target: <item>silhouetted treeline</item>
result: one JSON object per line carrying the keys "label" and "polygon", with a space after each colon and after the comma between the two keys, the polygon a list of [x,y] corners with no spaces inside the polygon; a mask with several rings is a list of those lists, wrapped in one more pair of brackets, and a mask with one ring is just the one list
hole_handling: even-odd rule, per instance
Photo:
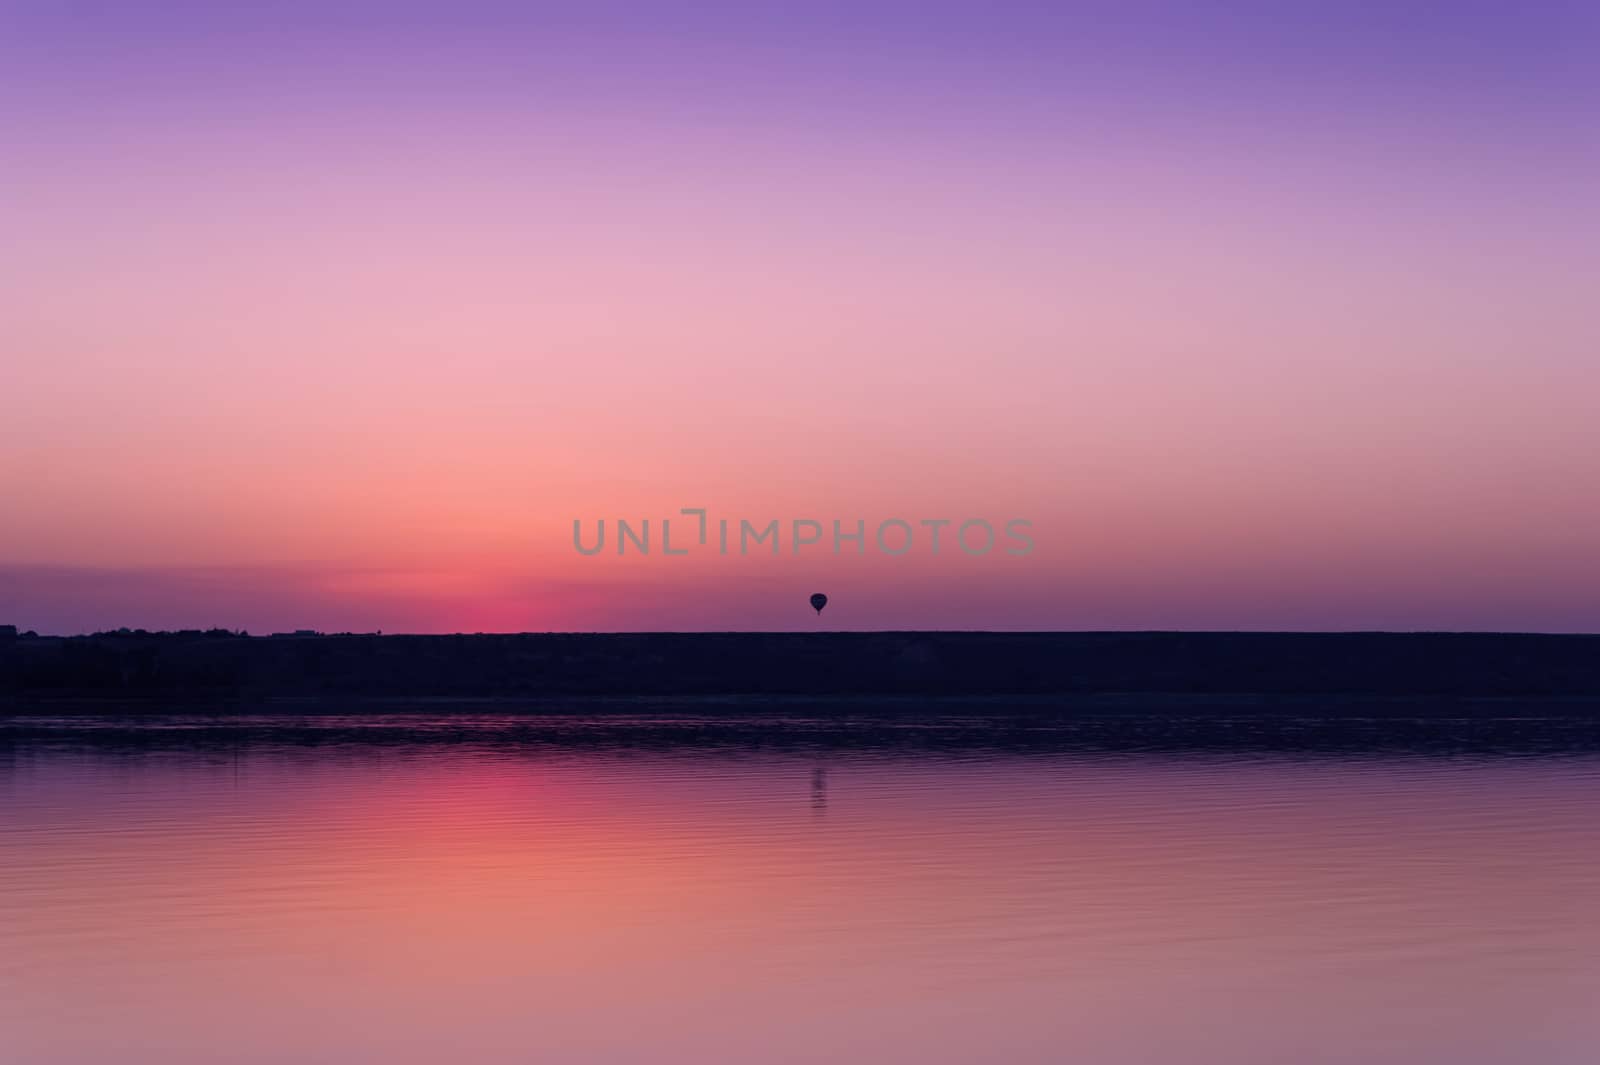
{"label": "silhouetted treeline", "polygon": [[190,629],[171,631],[162,630],[152,631],[141,628],[132,629],[124,627],[114,630],[108,630],[94,633],[91,638],[112,639],[131,637],[192,638],[222,638],[245,637],[250,634],[244,630],[231,630],[219,627],[204,630]]}
{"label": "silhouetted treeline", "polygon": [[213,630],[168,634],[115,633],[73,638],[14,638],[0,641],[0,697],[182,695],[259,697],[360,696],[392,697],[766,695],[1038,695],[1108,693],[1441,696],[1600,696],[1600,636],[1511,634],[1003,633],[906,632],[797,634],[579,634],[253,637]]}

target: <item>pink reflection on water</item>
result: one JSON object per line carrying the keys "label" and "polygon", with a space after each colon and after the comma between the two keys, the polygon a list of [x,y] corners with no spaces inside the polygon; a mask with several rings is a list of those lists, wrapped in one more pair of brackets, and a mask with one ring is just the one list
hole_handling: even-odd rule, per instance
{"label": "pink reflection on water", "polygon": [[1103,758],[1046,756],[888,758],[868,755],[535,753],[448,748],[371,751],[250,749],[235,755],[168,753],[130,758],[36,752],[0,770],[0,1027],[13,1059],[30,1063],[364,1061],[1087,1061],[1101,1063],[1475,1063],[1588,1061],[1599,1047],[1600,925],[1590,904],[1600,886],[1600,775],[1594,762]]}

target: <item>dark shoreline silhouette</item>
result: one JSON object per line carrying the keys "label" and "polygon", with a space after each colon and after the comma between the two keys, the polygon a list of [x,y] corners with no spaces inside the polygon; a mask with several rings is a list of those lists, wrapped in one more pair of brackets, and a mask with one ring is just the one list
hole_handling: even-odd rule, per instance
{"label": "dark shoreline silhouette", "polygon": [[978,632],[519,634],[507,635],[251,637],[215,632],[0,638],[0,711],[16,713],[35,705],[153,700],[290,704],[335,699],[345,704],[424,705],[433,701],[583,704],[596,709],[681,704],[706,712],[723,703],[742,712],[806,705],[925,706],[929,705],[1075,707],[1107,712],[1159,702],[1168,710],[1266,712],[1337,706],[1411,713],[1436,704],[1455,712],[1474,703],[1500,713],[1507,703],[1537,703],[1544,712],[1600,712],[1600,636],[1460,633]]}

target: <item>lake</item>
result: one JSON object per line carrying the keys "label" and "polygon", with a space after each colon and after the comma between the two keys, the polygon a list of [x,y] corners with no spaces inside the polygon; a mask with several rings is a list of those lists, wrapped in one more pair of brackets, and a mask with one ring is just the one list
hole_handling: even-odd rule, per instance
{"label": "lake", "polygon": [[1480,723],[1376,724],[1367,731],[1243,723],[1229,737],[1153,719],[995,729],[971,719],[848,720],[410,714],[377,716],[0,718],[0,1059],[20,1065],[259,1063],[1083,1062],[1089,1065],[1537,1065],[1600,1060],[1600,753],[1553,721],[1486,735]]}

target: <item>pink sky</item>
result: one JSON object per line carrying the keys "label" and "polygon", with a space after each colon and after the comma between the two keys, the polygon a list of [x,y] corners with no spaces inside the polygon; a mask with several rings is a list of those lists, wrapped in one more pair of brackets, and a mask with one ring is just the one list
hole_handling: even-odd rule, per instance
{"label": "pink sky", "polygon": [[[1483,72],[1506,90],[1486,107],[1469,80],[1441,67],[1438,94],[1378,69],[1341,97],[1310,73],[1275,72],[1272,88],[1187,80],[1136,54],[1058,85],[1031,66],[925,68],[890,48],[878,72],[803,76],[814,40],[766,53],[734,31],[673,52],[614,35],[610,53],[529,73],[481,35],[411,37],[338,55],[270,49],[226,25],[91,49],[103,28],[41,25],[21,63],[25,90],[1,108],[0,301],[0,620],[57,632],[123,625],[412,629],[800,628],[814,623],[804,595],[826,589],[836,627],[1595,628],[1600,625],[1600,325],[1592,304],[1600,236],[1591,96],[1546,95],[1523,67]],[[581,558],[570,547],[571,520],[662,518],[687,505],[736,519],[1029,518],[1039,547],[1031,557],[692,559]]]}

